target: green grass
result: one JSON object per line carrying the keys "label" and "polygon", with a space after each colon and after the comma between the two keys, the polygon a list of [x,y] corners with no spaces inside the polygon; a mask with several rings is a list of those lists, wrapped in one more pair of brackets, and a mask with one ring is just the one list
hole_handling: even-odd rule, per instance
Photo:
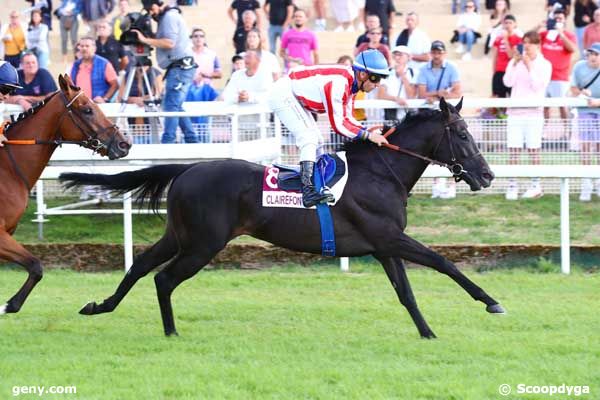
{"label": "green grass", "polygon": [[[278,268],[260,271],[206,270],[181,286],[174,294],[175,317],[180,337],[164,338],[151,277],[144,278],[114,313],[92,317],[79,316],[76,310],[89,299],[101,300],[112,292],[122,277],[121,273],[92,274],[60,270],[49,271],[20,314],[0,317],[0,398],[12,398],[12,386],[31,385],[76,385],[77,396],[46,396],[42,398],[113,399],[469,399],[548,399],[548,395],[498,396],[498,386],[503,383],[537,385],[589,385],[593,394],[581,398],[594,399],[600,398],[600,354],[599,275],[576,272],[570,276],[531,273],[521,269],[467,274],[507,308],[507,316],[488,315],[483,304],[474,301],[447,277],[428,270],[408,271],[422,312],[439,339],[422,341],[380,267],[353,263],[353,273],[343,274],[332,268]],[[0,272],[0,286],[4,297],[20,286],[25,274],[4,267]]]}
{"label": "green grass", "polygon": [[[409,201],[409,221],[407,232],[417,239],[427,244],[550,244],[558,245],[560,241],[560,211],[559,196],[545,196],[539,200],[513,202],[505,201],[503,196],[460,196],[453,201],[434,200],[421,196],[412,196]],[[56,242],[122,243],[122,216],[95,216],[49,216],[50,222],[44,225],[46,241]],[[573,196],[571,204],[571,235],[572,245],[600,245],[600,208],[597,200],[586,204],[578,202]],[[163,234],[164,222],[158,216],[145,216],[134,216],[134,240],[136,244],[153,243]],[[37,234],[37,224],[30,222],[34,217],[34,205],[31,204],[17,231],[16,239],[24,243],[38,243]]]}

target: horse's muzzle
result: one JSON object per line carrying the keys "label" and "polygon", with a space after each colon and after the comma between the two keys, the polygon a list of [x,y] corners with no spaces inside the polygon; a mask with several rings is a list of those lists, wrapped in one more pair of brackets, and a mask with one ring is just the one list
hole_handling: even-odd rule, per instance
{"label": "horse's muzzle", "polygon": [[110,160],[122,158],[127,156],[132,145],[131,137],[125,137],[125,140],[115,140],[111,145],[108,150],[108,156]]}

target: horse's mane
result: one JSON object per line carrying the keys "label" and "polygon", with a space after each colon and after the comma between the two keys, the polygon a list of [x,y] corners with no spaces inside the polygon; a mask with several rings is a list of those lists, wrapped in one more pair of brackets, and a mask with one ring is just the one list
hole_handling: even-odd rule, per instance
{"label": "horse's mane", "polygon": [[[442,117],[442,113],[440,110],[430,109],[419,109],[415,112],[410,112],[400,121],[396,122],[395,127],[396,129],[393,135],[398,135],[408,131],[416,125]],[[357,141],[345,141],[339,150],[349,152],[365,150],[370,147],[371,142],[359,140]],[[384,132],[391,127],[389,126],[384,126]]]}
{"label": "horse's mane", "polygon": [[33,104],[32,103],[32,108],[23,112],[19,113],[16,119],[12,119],[6,127],[5,129],[5,133],[9,133],[12,128],[24,120],[33,115],[37,113],[40,109],[44,107],[50,99],[57,95],[60,91],[58,90],[48,95],[42,100]]}

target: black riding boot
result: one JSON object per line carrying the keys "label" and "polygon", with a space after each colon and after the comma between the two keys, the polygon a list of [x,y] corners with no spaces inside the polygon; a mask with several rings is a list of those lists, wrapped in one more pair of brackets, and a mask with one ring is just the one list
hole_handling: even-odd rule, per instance
{"label": "black riding boot", "polygon": [[311,207],[317,204],[322,203],[333,202],[335,199],[333,195],[329,191],[325,190],[321,193],[317,192],[312,180],[315,162],[309,161],[300,161],[301,170],[302,198],[304,207]]}

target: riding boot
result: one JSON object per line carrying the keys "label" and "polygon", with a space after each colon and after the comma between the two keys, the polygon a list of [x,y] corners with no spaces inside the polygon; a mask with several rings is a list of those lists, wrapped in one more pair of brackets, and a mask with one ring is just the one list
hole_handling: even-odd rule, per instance
{"label": "riding boot", "polygon": [[302,198],[304,207],[308,208],[320,203],[334,202],[335,198],[328,190],[323,190],[321,194],[317,192],[312,180],[315,162],[309,161],[301,161],[300,164],[301,168],[301,172]]}

